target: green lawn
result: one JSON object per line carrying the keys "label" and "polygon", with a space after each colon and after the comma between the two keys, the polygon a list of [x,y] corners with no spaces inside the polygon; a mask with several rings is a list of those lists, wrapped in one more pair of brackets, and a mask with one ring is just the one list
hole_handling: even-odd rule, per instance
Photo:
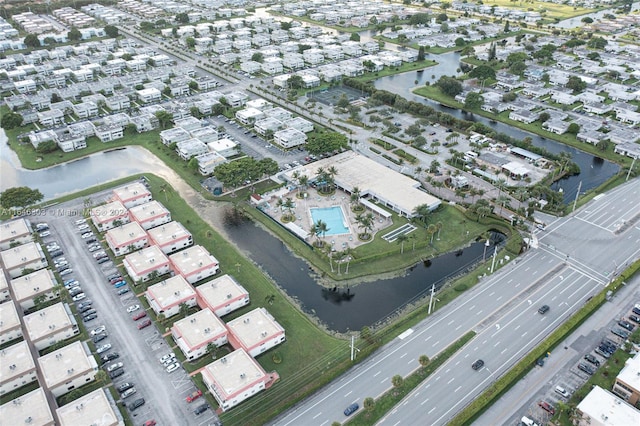
{"label": "green lawn", "polygon": [[591,9],[579,7],[575,7],[565,4],[558,4],[549,2],[537,1],[533,5],[522,1],[516,2],[509,0],[491,0],[490,5],[493,6],[519,10],[526,10],[530,8],[534,11],[540,12],[542,14],[543,9],[547,11],[543,14],[543,18],[557,19],[565,19],[586,14],[598,9]]}

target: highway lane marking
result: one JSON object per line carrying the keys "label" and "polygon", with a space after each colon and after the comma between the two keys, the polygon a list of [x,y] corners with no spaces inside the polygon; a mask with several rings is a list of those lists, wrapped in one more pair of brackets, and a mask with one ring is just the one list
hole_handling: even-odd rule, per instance
{"label": "highway lane marking", "polygon": [[407,352],[406,352],[399,357],[401,359],[407,355]]}
{"label": "highway lane marking", "polygon": [[429,401],[429,398],[427,398],[419,405],[423,405]]}
{"label": "highway lane marking", "polygon": [[373,377],[375,377],[381,373],[381,370],[380,370],[374,374]]}
{"label": "highway lane marking", "polygon": [[507,282],[507,284],[510,284],[513,280],[514,279],[509,279]]}
{"label": "highway lane marking", "polygon": [[440,343],[438,340],[437,342],[436,342],[431,346],[434,347]]}
{"label": "highway lane marking", "polygon": [[431,414],[436,408],[437,407],[433,407],[428,413],[429,414]]}
{"label": "highway lane marking", "polygon": [[456,331],[460,329],[462,326],[462,324],[459,325],[459,326],[455,328]]}
{"label": "highway lane marking", "polygon": [[415,358],[413,358],[406,363],[411,364],[414,362],[415,362]]}
{"label": "highway lane marking", "polygon": [[445,374],[450,372],[451,368],[447,368],[449,369],[445,370]]}
{"label": "highway lane marking", "polygon": [[458,386],[454,391],[454,393],[461,389],[462,387],[463,386]]}
{"label": "highway lane marking", "polygon": [[523,337],[525,337],[528,332],[525,331],[522,336]]}
{"label": "highway lane marking", "polygon": [[449,326],[455,322],[455,320],[452,320],[448,323],[446,324]]}
{"label": "highway lane marking", "polygon": [[497,298],[496,301],[500,301],[501,300],[503,296],[501,296]]}
{"label": "highway lane marking", "polygon": [[495,290],[493,293],[492,291],[489,295],[489,296],[493,296],[495,294]]}
{"label": "highway lane marking", "polygon": [[430,383],[428,384],[424,387],[425,390],[429,388],[431,384]]}
{"label": "highway lane marking", "polygon": [[429,336],[424,340],[425,342],[431,339],[433,337],[431,335]]}
{"label": "highway lane marking", "polygon": [[478,315],[482,313],[484,311],[482,310],[479,311],[475,314]]}
{"label": "highway lane marking", "polygon": [[435,378],[435,382],[436,381],[440,380],[440,376],[438,376]]}
{"label": "highway lane marking", "polygon": [[525,272],[529,271],[530,267],[528,267],[524,269],[524,273]]}
{"label": "highway lane marking", "polygon": [[456,362],[455,365],[456,366],[460,364],[462,362],[460,360]]}
{"label": "highway lane marking", "polygon": [[496,347],[502,342],[498,341],[499,342],[495,342],[497,343],[493,346]]}
{"label": "highway lane marking", "polygon": [[322,415],[322,412],[320,412],[312,418],[314,419],[314,420],[318,417]]}
{"label": "highway lane marking", "polygon": [[344,395],[344,397],[348,397],[353,391],[349,391],[348,393]]}
{"label": "highway lane marking", "polygon": [[384,379],[379,382],[382,383],[383,383],[387,381],[388,379],[388,377],[385,377]]}
{"label": "highway lane marking", "polygon": [[476,306],[477,305],[474,305],[470,307],[469,310],[473,310]]}
{"label": "highway lane marking", "polygon": [[501,354],[505,354],[503,353],[505,352],[510,348],[505,348],[502,352],[501,350]]}

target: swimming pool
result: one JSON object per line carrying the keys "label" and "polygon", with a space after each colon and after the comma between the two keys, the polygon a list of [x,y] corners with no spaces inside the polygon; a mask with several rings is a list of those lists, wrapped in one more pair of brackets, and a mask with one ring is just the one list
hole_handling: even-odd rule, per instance
{"label": "swimming pool", "polygon": [[311,208],[310,210],[312,218],[314,224],[321,220],[326,223],[328,229],[325,235],[332,235],[345,234],[350,232],[350,231],[346,224],[341,206],[333,206],[326,208]]}

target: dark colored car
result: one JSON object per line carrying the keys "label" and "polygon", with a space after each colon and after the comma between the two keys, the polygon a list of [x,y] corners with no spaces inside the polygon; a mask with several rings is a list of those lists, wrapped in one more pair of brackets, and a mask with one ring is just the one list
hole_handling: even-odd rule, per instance
{"label": "dark colored car", "polygon": [[55,250],[49,253],[52,258],[54,258],[62,256],[65,253],[61,250]]}
{"label": "dark colored car", "polygon": [[125,287],[120,289],[117,291],[118,296],[119,295],[123,295],[129,292],[130,291],[128,287]]}
{"label": "dark colored car", "polygon": [[481,359],[477,359],[472,365],[472,369],[474,370],[478,370],[482,368],[484,364],[484,361]]}
{"label": "dark colored car", "polygon": [[580,363],[578,366],[578,369],[590,375],[592,375],[595,373],[595,369],[589,365],[584,363]]}
{"label": "dark colored car", "polygon": [[633,313],[637,315],[640,315],[640,308],[636,307],[635,306],[632,310]]}
{"label": "dark colored car", "polygon": [[548,309],[550,309],[548,305],[543,305],[538,309],[538,313],[543,314],[544,314],[550,310]]}
{"label": "dark colored car", "polygon": [[101,357],[101,360],[103,364],[105,364],[109,362],[118,358],[119,358],[119,354],[116,352],[112,352]]}
{"label": "dark colored car", "polygon": [[94,343],[97,343],[101,341],[106,339],[109,336],[105,333],[101,333],[92,337],[92,339]]}
{"label": "dark colored car", "polygon": [[608,359],[611,355],[611,353],[607,351],[606,347],[600,346],[593,350],[598,354],[602,356],[606,359]]}
{"label": "dark colored car", "polygon": [[108,373],[110,378],[113,379],[118,377],[124,374],[124,369],[122,368],[118,368]]}
{"label": "dark colored car", "polygon": [[133,384],[129,382],[126,382],[116,387],[116,390],[120,393],[122,393],[129,389],[134,387],[134,385]]}
{"label": "dark colored car", "polygon": [[97,318],[98,317],[97,314],[89,314],[84,316],[83,319],[84,322],[88,322]]}
{"label": "dark colored car", "polygon": [[592,354],[588,354],[584,356],[584,359],[597,367],[601,364],[600,363],[598,359],[594,356]]}
{"label": "dark colored car", "polygon": [[86,244],[90,244],[98,242],[96,241],[98,240],[94,237],[90,237],[90,238],[85,239]]}
{"label": "dark colored car", "polygon": [[138,399],[137,399],[128,405],[129,410],[133,411],[142,406],[146,403],[145,402],[144,398],[140,398]]}
{"label": "dark colored car", "polygon": [[555,414],[555,409],[552,405],[545,401],[540,401],[538,404],[542,409],[553,415]]}
{"label": "dark colored car", "polygon": [[145,312],[144,310],[139,312],[132,317],[133,320],[136,321],[143,318],[147,316],[146,310]]}
{"label": "dark colored car", "polygon": [[640,324],[640,317],[635,315],[630,315],[629,318],[629,320]]}
{"label": "dark colored car", "polygon": [[110,261],[110,259],[107,255],[107,257],[103,257],[97,260],[97,263],[100,264]]}
{"label": "dark colored car", "polygon": [[627,339],[629,335],[629,332],[620,328],[614,328],[610,331],[615,335],[620,337],[623,339]]}
{"label": "dark colored car", "polygon": [[353,403],[347,407],[344,411],[344,415],[347,416],[349,416],[359,409],[359,405],[357,403]]}
{"label": "dark colored car", "polygon": [[150,319],[147,319],[143,321],[139,323],[138,322],[137,328],[140,330],[145,328],[151,325],[152,323]]}
{"label": "dark colored car", "polygon": [[94,309],[90,308],[90,309],[84,312],[83,315],[86,316],[95,314],[98,312]]}
{"label": "dark colored car", "polygon": [[618,325],[629,331],[634,331],[632,330],[636,327],[635,326],[627,321],[623,320],[622,320],[618,322]]}
{"label": "dark colored car", "polygon": [[201,414],[206,411],[209,407],[209,405],[205,403],[206,404],[202,404],[199,406],[194,410],[194,414],[197,415]]}
{"label": "dark colored car", "polygon": [[111,281],[115,280],[119,280],[123,277],[118,273],[117,274],[113,274],[107,277],[107,280]]}

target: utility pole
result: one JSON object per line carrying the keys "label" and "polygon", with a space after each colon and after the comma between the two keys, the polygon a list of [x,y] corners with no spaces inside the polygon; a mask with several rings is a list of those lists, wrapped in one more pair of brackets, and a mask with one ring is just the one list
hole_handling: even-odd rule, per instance
{"label": "utility pole", "polygon": [[633,170],[635,162],[637,159],[637,157],[634,157],[631,165],[627,174],[625,181],[628,181],[629,178],[632,170]]}
{"label": "utility pole", "polygon": [[576,206],[580,192],[582,183],[582,181],[580,181],[576,195],[573,205],[572,213],[574,211],[575,211]]}
{"label": "utility pole", "polygon": [[494,271],[495,263],[497,255],[497,246],[496,244],[494,251],[492,263],[491,267],[491,271],[489,272],[493,273]]}
{"label": "utility pole", "polygon": [[428,309],[428,314],[431,314],[433,306],[433,302],[435,289],[435,284],[432,284],[431,293]]}

